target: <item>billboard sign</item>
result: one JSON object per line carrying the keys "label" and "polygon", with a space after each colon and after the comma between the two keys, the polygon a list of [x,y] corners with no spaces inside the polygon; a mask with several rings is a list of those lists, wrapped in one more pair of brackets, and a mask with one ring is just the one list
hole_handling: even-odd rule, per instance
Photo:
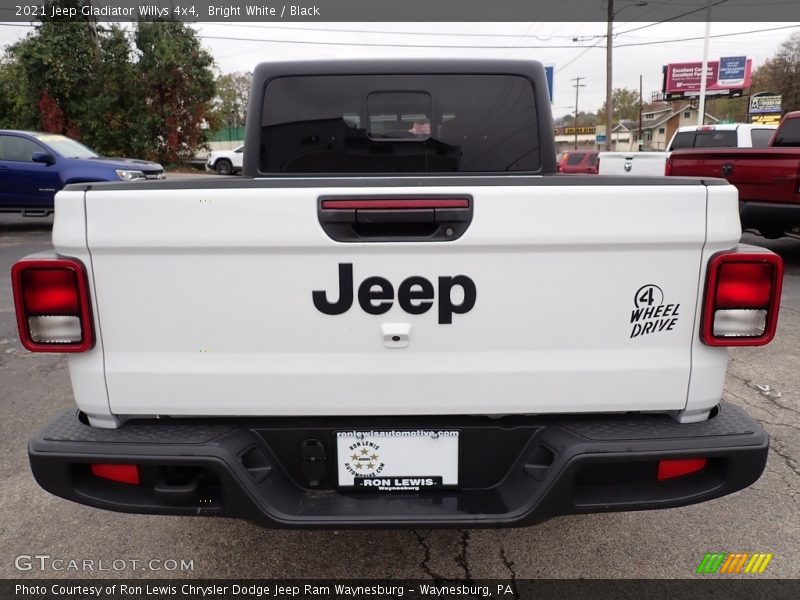
{"label": "billboard sign", "polygon": [[740,56],[738,57],[725,57],[720,59],[719,65],[718,84],[733,87],[743,86],[745,80],[747,60],[746,56]]}
{"label": "billboard sign", "polygon": [[[751,86],[752,60],[745,57],[730,57],[708,62],[707,79],[707,95],[730,95],[738,93]],[[669,64],[664,67],[664,93],[667,98],[679,98],[699,95],[701,83],[702,69],[702,61],[692,63],[679,63]]]}
{"label": "billboard sign", "polygon": [[749,114],[781,114],[782,95],[754,95],[750,97]]}

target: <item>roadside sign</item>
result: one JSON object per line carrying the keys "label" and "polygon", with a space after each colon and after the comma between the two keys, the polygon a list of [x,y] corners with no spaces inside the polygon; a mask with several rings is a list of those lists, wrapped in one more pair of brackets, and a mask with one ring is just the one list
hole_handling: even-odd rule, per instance
{"label": "roadside sign", "polygon": [[605,143],[606,141],[606,135],[604,134],[598,134],[594,137],[596,137],[596,143],[600,144],[601,143]]}
{"label": "roadside sign", "polygon": [[768,125],[779,125],[781,118],[781,114],[758,114],[756,115],[751,115],[750,120],[751,124]]}
{"label": "roadside sign", "polygon": [[568,127],[564,128],[564,134],[568,135],[583,134],[595,134],[596,130],[596,126],[585,126],[583,127]]}
{"label": "roadside sign", "polygon": [[750,97],[749,114],[777,114],[781,113],[782,95],[754,95]]}
{"label": "roadside sign", "polygon": [[545,66],[546,79],[547,81],[549,98],[551,105],[553,102],[553,94],[554,72],[554,66]]}

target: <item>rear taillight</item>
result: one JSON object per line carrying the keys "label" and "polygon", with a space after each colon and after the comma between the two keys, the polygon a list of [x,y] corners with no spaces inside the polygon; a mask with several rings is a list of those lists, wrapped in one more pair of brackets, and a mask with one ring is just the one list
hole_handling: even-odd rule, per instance
{"label": "rear taillight", "polygon": [[772,340],[776,331],[784,264],[779,256],[769,251],[755,252],[730,251],[714,255],[709,262],[701,334],[703,342],[712,346],[757,346],[766,344]]}
{"label": "rear taillight", "polygon": [[665,165],[665,176],[671,176],[672,174],[673,167],[672,160],[672,156],[668,156]]}
{"label": "rear taillight", "polygon": [[24,347],[34,352],[84,352],[93,347],[94,341],[86,273],[83,265],[79,260],[68,258],[50,259],[23,259],[12,266],[12,283],[20,338]]}

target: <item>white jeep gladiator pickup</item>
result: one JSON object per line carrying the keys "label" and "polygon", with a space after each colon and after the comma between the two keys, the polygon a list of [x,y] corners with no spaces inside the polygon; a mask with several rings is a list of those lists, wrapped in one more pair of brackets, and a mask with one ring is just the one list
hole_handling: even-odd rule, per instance
{"label": "white jeep gladiator pickup", "polygon": [[273,526],[309,527],[525,525],[560,514],[662,508],[704,501],[742,489],[758,479],[767,460],[768,436],[742,409],[721,400],[729,346],[766,344],[775,333],[782,276],[782,261],[770,251],[741,245],[736,189],[724,181],[679,178],[585,177],[556,174],[555,145],[544,68],[532,61],[361,61],[263,63],[254,72],[242,179],[72,185],[57,195],[52,253],[23,258],[12,271],[20,338],[30,351],[66,352],[77,408],[59,416],[29,443],[32,472],[42,488],[72,501],[123,512],[240,517]]}

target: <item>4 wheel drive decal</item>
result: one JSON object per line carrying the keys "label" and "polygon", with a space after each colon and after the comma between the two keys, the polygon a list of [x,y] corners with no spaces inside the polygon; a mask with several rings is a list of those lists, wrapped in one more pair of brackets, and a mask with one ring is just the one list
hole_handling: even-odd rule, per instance
{"label": "4 wheel drive decal", "polygon": [[638,289],[634,296],[634,308],[631,313],[630,322],[632,326],[630,338],[666,331],[672,331],[678,322],[680,303],[664,304],[664,292],[659,286],[652,284],[647,284]]}
{"label": "4 wheel drive decal", "polygon": [[[464,275],[438,276],[438,323],[443,324],[452,324],[453,314],[466,314],[474,307],[476,300],[476,287],[472,279]],[[328,292],[321,290],[313,290],[312,295],[314,306],[321,312],[328,315],[339,315],[348,311],[354,302],[353,265],[350,263],[339,263],[338,268],[339,290],[335,301],[330,301]],[[435,298],[434,286],[432,282],[421,276],[410,276],[401,282],[398,289],[397,298],[400,307],[407,313],[416,315],[425,313],[433,306]],[[359,305],[367,314],[378,315],[386,313],[393,307],[394,288],[391,282],[381,276],[372,276],[367,278],[359,285],[357,294]],[[460,303],[453,303],[452,291],[461,289],[463,296]]]}

